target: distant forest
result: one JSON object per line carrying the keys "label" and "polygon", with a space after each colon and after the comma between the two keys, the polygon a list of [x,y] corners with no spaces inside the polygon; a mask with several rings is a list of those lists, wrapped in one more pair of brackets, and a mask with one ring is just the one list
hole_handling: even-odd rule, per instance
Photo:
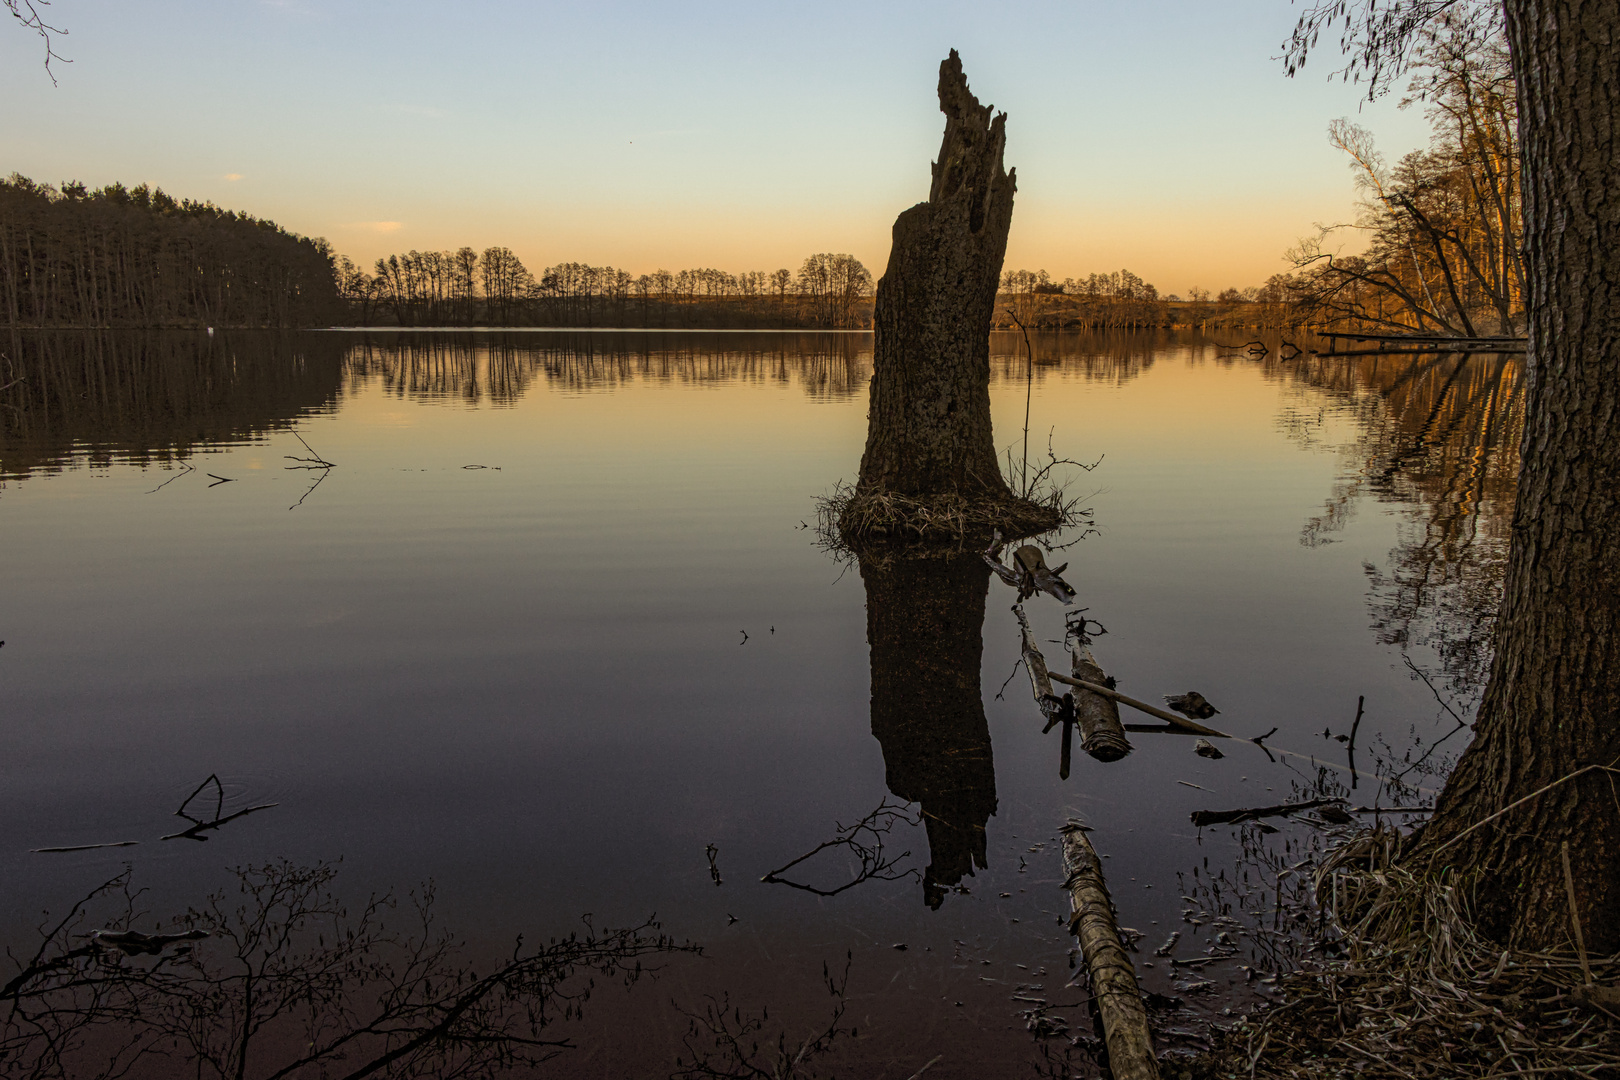
{"label": "distant forest", "polygon": [[329,245],[285,231],[276,224],[202,202],[179,200],[144,184],[131,189],[117,183],[95,190],[71,181],[55,188],[15,174],[0,183],[0,299],[9,327],[291,327],[329,324],[340,312]]}
{"label": "distant forest", "polygon": [[871,326],[873,279],[869,270],[851,255],[827,253],[808,256],[797,273],[787,269],[733,274],[716,269],[660,270],[634,277],[625,270],[576,262],[558,263],[535,276],[508,247],[490,247],[480,254],[469,246],[456,251],[404,253],[377,260],[373,272],[366,273],[344,256],[334,264],[338,287],[353,320],[360,325],[437,326],[535,326],[684,328],[794,328],[857,329]]}
{"label": "distant forest", "polygon": [[[283,328],[341,324],[410,327],[535,326],[699,329],[863,329],[872,326],[873,274],[851,254],[809,255],[798,269],[735,273],[709,268],[632,275],[623,269],[565,261],[533,274],[508,247],[389,255],[367,272],[320,240],[303,237],[263,220],[193,200],[177,200],[157,188],[113,184],[95,191],[75,182],[51,187],[14,174],[0,185],[0,298],[10,328],[162,327]],[[1050,329],[1289,326],[1320,304],[1302,304],[1295,279],[1275,278],[1266,287],[1168,297],[1128,270],[1056,281],[1045,270],[1004,273],[996,326]]]}
{"label": "distant forest", "polygon": [[[338,289],[357,325],[434,326],[523,326],[685,328],[870,328],[874,285],[870,271],[852,255],[831,253],[808,256],[797,273],[787,269],[736,274],[709,268],[633,275],[622,269],[571,262],[548,267],[537,276],[507,247],[491,247],[480,253],[467,246],[456,251],[404,253],[377,260],[373,273],[366,273],[344,256],[335,261]],[[1288,325],[1292,313],[1282,278],[1257,289],[1228,288],[1213,298],[1207,290],[1193,289],[1187,301],[1178,296],[1161,297],[1156,288],[1128,270],[1056,281],[1045,270],[1005,272],[996,326],[1059,329]]]}

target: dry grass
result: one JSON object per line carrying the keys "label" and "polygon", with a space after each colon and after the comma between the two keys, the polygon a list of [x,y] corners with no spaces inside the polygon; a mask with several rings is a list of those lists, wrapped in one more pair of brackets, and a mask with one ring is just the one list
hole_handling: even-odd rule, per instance
{"label": "dry grass", "polygon": [[[1469,918],[1467,884],[1452,876],[1417,875],[1398,865],[1401,836],[1390,828],[1360,834],[1336,850],[1315,873],[1314,892],[1342,957],[1279,978],[1277,1003],[1225,1031],[1216,1049],[1195,1062],[1190,1075],[1206,1078],[1400,1077],[1415,1080],[1525,1076],[1593,1076],[1620,1073],[1620,1019],[1573,997],[1584,976],[1576,954],[1507,951],[1478,937]],[[1620,975],[1620,957],[1590,961],[1599,983]]]}
{"label": "dry grass", "polygon": [[888,491],[859,491],[853,486],[841,482],[832,493],[817,500],[818,532],[830,547],[844,549],[874,545],[931,545],[961,549],[970,544],[984,544],[998,529],[1004,538],[1013,539],[1035,536],[1089,521],[1089,512],[1079,506],[1080,500],[1055,487],[1030,498],[972,499],[953,493],[914,497]]}

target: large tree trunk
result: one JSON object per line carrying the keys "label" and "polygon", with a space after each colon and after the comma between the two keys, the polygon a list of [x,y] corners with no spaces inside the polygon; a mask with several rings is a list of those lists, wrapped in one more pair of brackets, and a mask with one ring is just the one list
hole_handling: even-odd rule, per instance
{"label": "large tree trunk", "polygon": [[1016,174],[1003,169],[1005,115],[980,104],[969,89],[956,51],[941,64],[938,95],[947,123],[928,201],[904,211],[895,222],[889,264],[877,287],[874,320],[874,369],[870,392],[869,427],[856,498],[891,495],[919,501],[947,495],[990,505],[1013,503],[1001,474],[992,435],[989,398],[989,335],[1012,213]]}
{"label": "large tree trunk", "polygon": [[1620,782],[1599,768],[1564,781],[1586,766],[1620,766],[1620,422],[1620,9],[1612,0],[1510,0],[1505,4],[1520,104],[1530,355],[1529,392],[1519,488],[1492,673],[1476,725],[1477,734],[1450,779],[1415,853],[1439,864],[1489,872],[1491,887],[1478,891],[1478,912],[1486,930],[1511,943],[1541,948],[1567,942],[1571,926],[1558,842],[1569,839],[1578,904],[1588,946],[1605,953],[1620,950]]}
{"label": "large tree trunk", "polygon": [[871,671],[871,724],[884,756],[887,785],[894,795],[920,805],[930,845],[930,860],[922,883],[927,906],[939,908],[948,889],[986,865],[986,823],[997,807],[991,740],[981,694],[982,635],[989,569],[976,554],[948,559],[861,559],[860,570],[866,589]]}

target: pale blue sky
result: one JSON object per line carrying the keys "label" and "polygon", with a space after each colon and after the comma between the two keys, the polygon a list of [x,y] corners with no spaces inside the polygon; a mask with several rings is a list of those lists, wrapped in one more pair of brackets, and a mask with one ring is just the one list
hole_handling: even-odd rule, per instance
{"label": "pale blue sky", "polygon": [[710,265],[733,271],[794,267],[811,251],[851,251],[881,274],[894,215],[924,196],[943,121],[933,95],[939,60],[956,46],[976,94],[1009,113],[1007,158],[1020,180],[1007,266],[1049,269],[1056,277],[1129,267],[1168,292],[1258,283],[1284,267],[1280,253],[1315,223],[1350,216],[1351,174],[1324,137],[1329,120],[1348,114],[1375,130],[1390,157],[1426,141],[1423,117],[1388,100],[1364,107],[1358,89],[1327,79],[1329,64],[1289,81],[1273,59],[1300,9],[1281,0],[1212,2],[854,3],[553,3],[314,0],[55,0],[49,16],[67,29],[55,87],[40,67],[39,42],[13,26],[0,35],[6,108],[0,115],[1,168],[45,181],[142,182],[271,218],[367,263],[388,251],[509,244],[533,270],[565,259],[620,265],[634,272]]}

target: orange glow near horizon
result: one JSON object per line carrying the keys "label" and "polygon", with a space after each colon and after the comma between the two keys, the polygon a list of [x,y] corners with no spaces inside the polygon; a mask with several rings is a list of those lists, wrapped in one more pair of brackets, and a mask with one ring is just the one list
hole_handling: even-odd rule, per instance
{"label": "orange glow near horizon", "polygon": [[[632,274],[713,266],[734,273],[783,267],[796,271],[806,255],[824,251],[849,252],[880,277],[888,258],[892,217],[875,210],[832,212],[814,207],[797,214],[786,208],[630,208],[491,222],[480,211],[440,210],[440,221],[424,226],[407,221],[339,223],[326,234],[336,249],[367,269],[377,258],[412,250],[451,250],[466,245],[479,250],[496,245],[511,247],[533,273],[564,261],[621,267]],[[1328,215],[1300,200],[1296,205],[1240,208],[1191,204],[1161,208],[1121,205],[1087,208],[1022,199],[1016,209],[1004,268],[1049,271],[1056,280],[1129,268],[1167,294],[1183,294],[1194,285],[1214,290],[1263,284],[1268,277],[1290,270],[1282,254]],[[1340,206],[1326,208],[1347,219],[1352,212],[1348,193]],[[896,205],[895,215],[911,204]]]}

